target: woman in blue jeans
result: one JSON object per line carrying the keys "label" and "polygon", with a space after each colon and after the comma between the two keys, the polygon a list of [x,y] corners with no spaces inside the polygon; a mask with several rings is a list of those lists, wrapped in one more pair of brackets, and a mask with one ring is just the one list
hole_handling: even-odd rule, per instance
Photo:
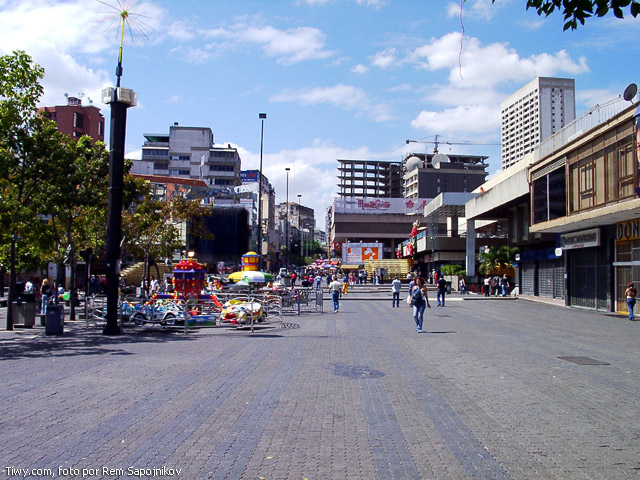
{"label": "woman in blue jeans", "polygon": [[636,299],[637,291],[635,288],[633,283],[629,283],[628,287],[625,291],[626,298],[629,314],[629,320],[635,320],[634,313],[634,308],[636,303]]}
{"label": "woman in blue jeans", "polygon": [[425,308],[430,308],[430,305],[428,297],[427,290],[424,278],[418,277],[415,282],[415,286],[412,295],[413,316],[416,324],[416,331],[420,334],[422,331],[423,319]]}

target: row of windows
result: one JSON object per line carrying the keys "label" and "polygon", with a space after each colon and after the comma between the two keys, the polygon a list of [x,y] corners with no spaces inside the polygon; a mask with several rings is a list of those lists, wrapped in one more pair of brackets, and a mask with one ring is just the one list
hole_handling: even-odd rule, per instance
{"label": "row of windows", "polygon": [[601,148],[579,160],[547,174],[534,181],[532,190],[533,224],[544,222],[635,196],[636,164],[633,153],[632,137],[630,136],[604,148]]}
{"label": "row of windows", "polygon": [[142,155],[145,156],[168,157],[168,150],[160,149],[143,149],[142,151]]}
{"label": "row of windows", "polygon": [[171,160],[178,161],[189,161],[191,157],[190,155],[172,155],[171,158]]}
{"label": "row of windows", "polygon": [[232,165],[212,165],[208,167],[210,171],[218,171],[231,172],[235,171],[235,167]]}

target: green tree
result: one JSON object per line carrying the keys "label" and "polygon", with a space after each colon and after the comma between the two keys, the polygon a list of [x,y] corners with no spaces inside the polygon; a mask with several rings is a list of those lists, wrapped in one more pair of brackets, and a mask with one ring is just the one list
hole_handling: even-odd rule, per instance
{"label": "green tree", "polygon": [[480,264],[479,269],[480,272],[486,275],[496,273],[502,268],[511,267],[515,260],[515,255],[520,250],[516,247],[511,247],[504,245],[499,247],[490,247],[487,252],[479,254],[478,259]]}
{"label": "green tree", "polygon": [[47,231],[50,242],[54,247],[53,257],[62,269],[65,263],[69,265],[71,270],[70,285],[71,300],[70,305],[70,319],[75,320],[75,300],[77,296],[76,273],[78,251],[91,248],[97,251],[104,243],[108,187],[108,154],[103,143],[93,143],[90,137],[84,136],[77,140],[72,139],[60,133],[60,143],[61,157],[54,162],[52,176],[49,186],[44,192],[41,204],[47,214],[51,217]]}
{"label": "green tree", "polygon": [[[526,5],[527,9],[531,8],[535,9],[538,15],[548,16],[557,10],[563,13],[565,22],[564,26],[564,30],[570,29],[574,30],[578,28],[578,23],[584,25],[586,19],[594,16],[603,17],[610,11],[618,18],[624,18],[624,13],[623,9],[629,7],[629,12],[633,17],[637,17],[640,12],[640,3],[636,0],[527,0]],[[494,4],[496,0],[491,0]]]}
{"label": "green tree", "polygon": [[448,265],[443,265],[440,267],[440,271],[445,275],[460,276],[465,276],[466,272],[463,266],[455,264],[452,264]]}
{"label": "green tree", "polygon": [[59,154],[55,124],[38,115],[37,102],[43,91],[39,82],[45,71],[24,52],[16,51],[11,54],[0,57],[0,224],[4,233],[1,238],[4,246],[0,251],[5,252],[7,256],[2,263],[8,266],[10,275],[9,300],[7,315],[7,329],[12,330],[12,302],[15,296],[15,285],[17,277],[17,267],[28,258],[37,258],[47,246],[33,240],[33,232],[38,230],[38,222],[42,223],[35,214],[39,208],[37,201],[50,176],[51,168]]}

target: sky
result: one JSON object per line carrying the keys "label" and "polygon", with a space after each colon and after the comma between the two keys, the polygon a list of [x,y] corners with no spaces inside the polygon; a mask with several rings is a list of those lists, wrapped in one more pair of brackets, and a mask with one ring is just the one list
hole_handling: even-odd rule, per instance
{"label": "sky", "polygon": [[[277,203],[286,201],[286,168],[290,167],[289,200],[314,208],[318,227],[324,228],[325,210],[337,192],[337,159],[402,160],[409,152],[432,152],[435,136],[446,143],[439,146],[440,153],[489,155],[489,175],[500,170],[500,102],[538,76],[573,78],[576,84],[576,114],[621,95],[628,83],[639,82],[640,19],[607,17],[591,19],[576,31],[563,31],[562,14],[542,18],[525,8],[526,0],[467,0],[463,2],[432,0],[155,0],[139,2],[127,0],[0,0],[0,55],[23,49],[45,68],[41,106],[66,105],[65,93],[100,107],[107,121],[106,142],[109,138],[109,109],[101,103],[101,89],[114,85],[120,38],[114,16],[123,4],[130,13],[124,44],[122,86],[136,91],[139,105],[127,111],[126,158],[139,158],[145,133],[168,133],[172,124],[212,128],[216,144],[230,144],[239,149],[243,169],[258,169],[260,157],[261,123],[259,113],[268,114],[264,124],[263,172],[275,188]],[[407,139],[425,142],[405,144]]]}

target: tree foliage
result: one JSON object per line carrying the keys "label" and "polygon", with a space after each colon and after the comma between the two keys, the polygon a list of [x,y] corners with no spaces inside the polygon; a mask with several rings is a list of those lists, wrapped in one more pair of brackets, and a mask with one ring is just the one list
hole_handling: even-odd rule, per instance
{"label": "tree foliage", "polygon": [[490,247],[486,252],[479,254],[478,259],[480,264],[479,271],[484,274],[489,274],[498,273],[501,269],[511,267],[515,260],[515,255],[520,250],[516,247],[511,247],[504,245],[499,247]]}
{"label": "tree foliage", "polygon": [[[565,22],[564,26],[564,30],[570,29],[574,30],[578,28],[578,23],[583,26],[586,19],[594,16],[601,17],[612,11],[615,17],[622,19],[624,16],[624,9],[629,8],[629,13],[636,18],[640,12],[640,2],[636,0],[527,0],[526,5],[527,10],[531,8],[535,9],[538,15],[547,17],[557,10],[563,13]],[[496,0],[491,0],[494,4]]]}
{"label": "tree foliage", "polygon": [[465,268],[463,266],[456,264],[451,264],[449,265],[443,265],[440,267],[440,271],[445,275],[460,276],[465,276],[466,274]]}

